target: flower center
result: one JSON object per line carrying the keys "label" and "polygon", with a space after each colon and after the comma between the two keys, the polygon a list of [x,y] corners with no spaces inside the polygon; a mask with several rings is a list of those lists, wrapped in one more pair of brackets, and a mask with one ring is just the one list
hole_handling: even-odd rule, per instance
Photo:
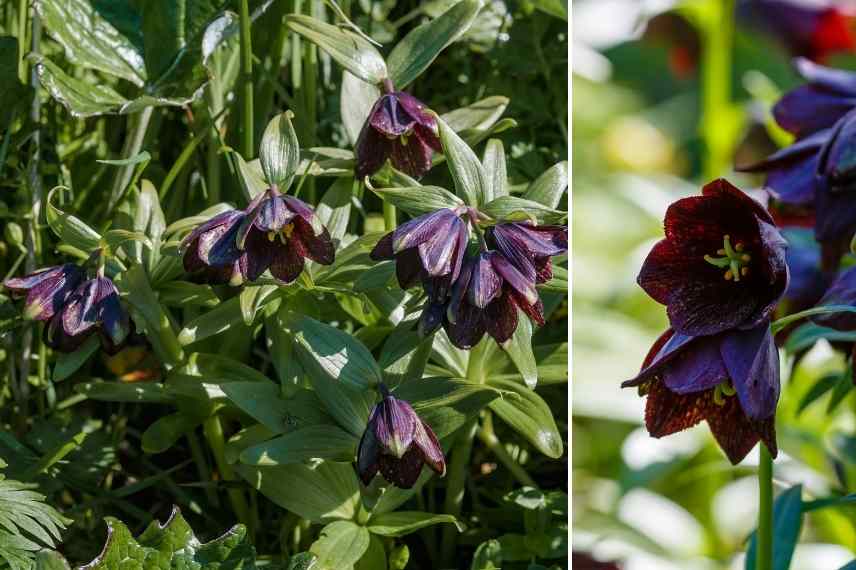
{"label": "flower center", "polygon": [[747,276],[749,272],[749,264],[751,257],[748,253],[744,251],[744,243],[738,242],[732,247],[730,240],[730,236],[726,234],[723,239],[723,248],[716,251],[717,257],[705,255],[704,260],[714,266],[725,269],[724,276],[725,280],[733,280],[737,282],[743,277]]}
{"label": "flower center", "polygon": [[736,394],[736,391],[729,381],[727,380],[717,385],[714,389],[713,396],[714,403],[719,406],[722,406],[726,403],[725,398]]}
{"label": "flower center", "polygon": [[272,231],[268,231],[267,234],[268,240],[271,242],[275,241],[277,235],[284,246],[289,238],[290,239],[294,229],[294,223],[288,223],[278,232]]}

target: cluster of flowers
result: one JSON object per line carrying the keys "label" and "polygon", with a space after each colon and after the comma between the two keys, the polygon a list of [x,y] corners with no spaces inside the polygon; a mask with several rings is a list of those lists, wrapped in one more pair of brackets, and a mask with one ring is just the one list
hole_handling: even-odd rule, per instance
{"label": "cluster of flowers", "polygon": [[637,282],[652,298],[666,306],[671,327],[654,343],[638,375],[621,386],[638,388],[640,395],[647,395],[645,421],[649,433],[656,438],[672,434],[706,420],[716,440],[732,463],[739,463],[760,439],[775,457],[776,453],[775,412],[780,390],[778,353],[770,330],[770,319],[789,282],[785,241],[766,208],[721,178],[704,187],[702,195],[678,200],[669,207],[664,220],[665,238],[656,244],[645,261]]}

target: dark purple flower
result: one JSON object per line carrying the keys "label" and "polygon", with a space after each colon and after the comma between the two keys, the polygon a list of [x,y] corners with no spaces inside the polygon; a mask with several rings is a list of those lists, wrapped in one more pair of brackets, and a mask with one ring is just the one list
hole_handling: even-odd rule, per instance
{"label": "dark purple flower", "polygon": [[850,18],[834,4],[791,0],[740,0],[737,11],[738,21],[767,32],[781,41],[793,55],[804,56],[817,61],[823,61],[832,53],[855,50],[856,42],[851,29]]}
{"label": "dark purple flower", "polygon": [[255,281],[269,268],[273,277],[285,283],[293,282],[303,270],[305,257],[327,266],[333,262],[335,253],[331,237],[311,207],[295,197],[280,194],[275,186],[256,196],[245,211],[232,210],[222,213],[196,228],[183,240],[179,250],[182,254],[185,271],[200,272],[206,281],[239,285],[245,281]]}
{"label": "dark purple flower", "polygon": [[475,256],[467,258],[458,280],[454,283],[445,316],[444,326],[451,342],[459,348],[467,349],[476,345],[486,332],[499,343],[509,340],[518,326],[518,307],[538,325],[544,325],[543,306],[535,286],[535,281],[522,273],[499,251],[484,251]]}
{"label": "dark purple flower", "polygon": [[23,316],[27,319],[45,321],[49,320],[62,309],[68,298],[85,277],[85,272],[81,267],[71,263],[42,269],[23,277],[6,279],[3,284],[11,293],[14,298],[26,296]]}
{"label": "dark purple flower", "polygon": [[360,133],[355,147],[356,161],[355,174],[359,180],[381,169],[388,157],[396,169],[415,177],[422,177],[432,166],[431,159],[434,151],[441,152],[442,147],[436,132],[436,122],[433,115],[429,113],[423,103],[408,93],[390,89],[376,101]]}
{"label": "dark purple flower", "polygon": [[739,463],[760,439],[773,456],[777,455],[775,432],[775,413],[780,391],[779,360],[768,320],[753,328],[745,330],[729,330],[712,336],[688,336],[670,329],[656,341],[645,360],[638,376],[623,383],[621,387],[637,387],[641,395],[647,395],[645,421],[650,435],[657,438],[676,433],[706,420],[719,445],[733,464]]}
{"label": "dark purple flower", "polygon": [[528,222],[500,223],[487,230],[488,243],[501,253],[509,261],[528,279],[537,283],[544,283],[552,279],[552,272],[551,257],[566,252],[568,247],[567,227],[561,226],[536,226]]}
{"label": "dark purple flower", "polygon": [[752,328],[769,318],[787,286],[788,272],[785,258],[786,242],[763,207],[725,180],[719,179],[704,186],[702,195],[678,200],[669,207],[664,220],[665,238],[656,244],[646,259],[637,279],[640,286],[653,298],[666,306],[672,328],[687,335],[710,335],[733,328]]}
{"label": "dark purple flower", "polygon": [[819,247],[812,237],[810,230],[792,227],[783,229],[782,232],[788,244],[786,259],[789,271],[789,282],[783,297],[789,312],[796,312],[814,306],[823,295],[829,283],[827,278],[821,268],[821,252]]}
{"label": "dark purple flower", "polygon": [[128,314],[121,304],[118,291],[111,279],[101,276],[83,282],[70,296],[60,312],[55,314],[44,329],[44,339],[46,344],[52,348],[65,352],[72,352],[93,334],[100,333],[103,348],[109,353],[114,354],[123,347],[131,332],[131,324]]}
{"label": "dark purple flower", "polygon": [[359,444],[357,454],[357,469],[360,479],[367,486],[379,471],[387,481],[400,488],[407,489],[413,487],[421,472],[423,464],[427,465],[440,476],[444,476],[446,467],[443,451],[431,427],[420,419],[408,402],[393,397],[381,384],[382,399],[373,409],[368,420],[368,424]]}
{"label": "dark purple flower", "polygon": [[[818,306],[843,306],[856,307],[856,265],[839,273],[822,298],[818,303]],[[822,326],[844,331],[851,331],[856,330],[856,313],[843,312],[815,315],[810,319]]]}

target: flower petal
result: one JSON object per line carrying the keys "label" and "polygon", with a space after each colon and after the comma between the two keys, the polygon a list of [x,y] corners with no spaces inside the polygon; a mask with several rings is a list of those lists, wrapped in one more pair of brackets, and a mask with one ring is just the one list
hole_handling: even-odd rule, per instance
{"label": "flower petal", "polygon": [[414,443],[422,452],[423,458],[426,464],[441,477],[445,475],[446,467],[444,453],[431,427],[421,420],[417,423],[414,438]]}
{"label": "flower petal", "polygon": [[465,300],[458,307],[454,314],[454,321],[447,318],[445,328],[448,336],[453,345],[462,349],[469,349],[476,345],[481,339],[486,331],[486,325],[483,311],[470,305]]}
{"label": "flower petal", "polygon": [[721,356],[744,411],[749,418],[755,420],[764,420],[774,415],[780,392],[779,373],[779,359],[768,322],[752,329],[730,331],[724,337],[721,344]]}
{"label": "flower petal", "polygon": [[774,422],[773,418],[762,421],[753,421],[747,418],[740,405],[738,398],[734,397],[726,397],[723,405],[717,407],[714,413],[708,413],[707,420],[711,431],[720,447],[733,465],[739,464],[758,442],[759,438],[765,442],[773,457],[777,456]]}
{"label": "flower petal", "polygon": [[380,447],[374,434],[373,421],[375,420],[377,407],[375,407],[369,419],[368,425],[361,438],[358,446],[356,467],[359,476],[364,485],[370,484],[372,480],[377,473],[379,468],[378,463],[380,452]]}
{"label": "flower petal", "polygon": [[428,213],[408,221],[397,227],[393,233],[393,251],[397,253],[410,248],[415,247],[435,236],[439,229],[450,223],[451,219],[458,217],[451,209],[445,208],[443,209]]}
{"label": "flower petal", "polygon": [[534,278],[529,279],[525,276],[501,254],[496,254],[491,257],[491,263],[498,274],[504,279],[506,283],[517,291],[529,305],[535,304],[539,299],[537,291],[535,287]]}
{"label": "flower petal", "polygon": [[297,248],[286,245],[275,249],[273,260],[269,268],[273,277],[284,283],[290,283],[297,279],[304,267],[304,259]]}
{"label": "flower petal", "polygon": [[377,131],[367,122],[363,127],[361,131],[355,146],[355,175],[358,180],[363,180],[366,176],[370,176],[382,168],[388,158],[392,153],[392,149],[393,141],[389,139]]}
{"label": "flower petal", "polygon": [[379,405],[380,407],[375,425],[375,435],[384,452],[393,455],[397,458],[402,458],[413,442],[416,425],[420,420],[409,404],[392,396],[386,395]]}
{"label": "flower petal", "polygon": [[417,246],[423,267],[428,275],[435,277],[451,274],[452,264],[459,250],[459,228],[465,224],[456,216],[444,218],[437,226],[433,235]]}
{"label": "flower petal", "polygon": [[419,178],[426,174],[432,167],[432,161],[433,149],[424,141],[418,136],[411,136],[407,139],[401,138],[391,142],[391,153],[390,157],[392,165],[397,169],[415,178]]}
{"label": "flower petal", "polygon": [[288,247],[280,241],[278,235],[271,241],[263,231],[258,229],[253,229],[248,233],[246,241],[244,254],[246,259],[246,264],[244,276],[248,281],[255,281],[270,267],[277,255],[278,250]]}
{"label": "flower petal", "polygon": [[495,299],[501,295],[503,280],[494,268],[490,258],[500,254],[493,252],[483,252],[476,257],[472,267],[471,279],[468,289],[468,300],[470,304],[476,307],[484,309]]}
{"label": "flower petal", "polygon": [[503,296],[495,300],[486,307],[485,314],[485,323],[487,332],[496,342],[501,344],[509,340],[513,335],[518,325],[518,314],[517,307],[510,296],[510,291],[506,291]]}
{"label": "flower petal", "polygon": [[[818,304],[819,306],[842,305],[856,307],[856,265],[839,273]],[[839,312],[811,317],[811,320],[820,325],[843,331],[856,330],[856,313]]]}
{"label": "flower petal", "polygon": [[263,200],[259,205],[256,216],[253,221],[254,226],[259,230],[265,232],[269,231],[278,232],[295,216],[287,207],[281,195],[270,195],[267,199]]}
{"label": "flower petal", "polygon": [[788,92],[779,100],[773,108],[773,115],[778,125],[797,136],[801,137],[830,127],[856,105],[856,95],[847,96],[832,92],[816,85],[802,85]]}
{"label": "flower petal", "polygon": [[424,460],[421,450],[417,447],[413,446],[399,459],[391,455],[380,453],[378,464],[380,472],[387,481],[400,488],[405,489],[412,488],[420,476]]}

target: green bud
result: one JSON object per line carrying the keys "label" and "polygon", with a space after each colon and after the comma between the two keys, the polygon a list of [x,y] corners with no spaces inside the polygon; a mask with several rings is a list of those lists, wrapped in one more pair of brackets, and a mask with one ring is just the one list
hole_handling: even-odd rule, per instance
{"label": "green bud", "polygon": [[6,226],[4,232],[5,241],[21,249],[23,249],[24,236],[22,228],[19,224],[10,221]]}
{"label": "green bud", "polygon": [[409,561],[409,548],[404,544],[397,546],[391,551],[388,559],[389,563],[389,570],[403,570]]}

